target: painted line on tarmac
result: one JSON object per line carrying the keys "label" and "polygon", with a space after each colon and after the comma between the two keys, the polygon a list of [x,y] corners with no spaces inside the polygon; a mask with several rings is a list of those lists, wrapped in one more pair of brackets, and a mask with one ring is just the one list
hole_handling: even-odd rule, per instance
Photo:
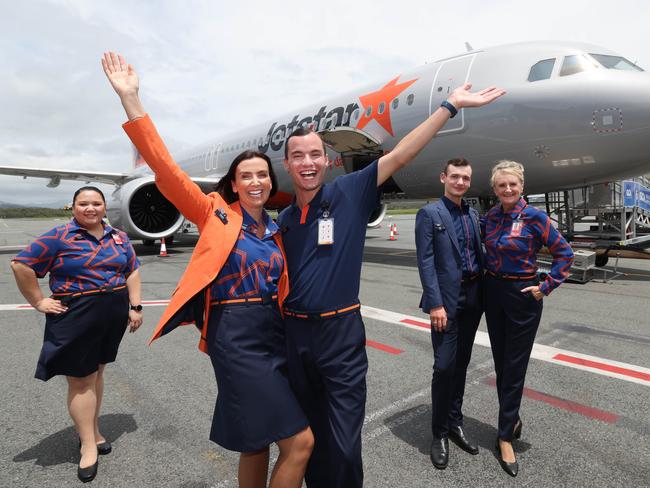
{"label": "painted line on tarmac", "polygon": [[[590,372],[643,385],[650,386],[650,368],[629,364],[535,343],[530,357],[536,359],[554,364]],[[430,332],[430,324],[417,317],[363,305],[360,310],[364,317],[389,323],[416,330]],[[6,304],[0,306],[0,311],[27,310],[33,309],[29,304]],[[481,346],[490,347],[489,335],[482,331],[477,331],[474,343]],[[381,343],[372,342],[369,346],[394,354],[398,351],[405,352],[401,350],[381,344],[381,348],[376,346]],[[145,306],[158,306],[167,305],[170,300],[146,300],[141,303]],[[387,351],[389,347],[393,352]]]}
{"label": "painted line on tarmac", "polygon": [[399,355],[405,351],[391,346],[374,341],[370,340],[366,340],[366,346],[374,348],[393,355]]}
{"label": "painted line on tarmac", "polygon": [[[622,416],[607,411],[575,402],[559,397],[547,394],[530,388],[524,387],[523,395],[528,398],[546,403],[554,407],[562,409],[610,424],[616,424]],[[492,376],[484,379],[484,383],[491,386],[496,386],[496,378]]]}
{"label": "painted line on tarmac", "polygon": [[[535,343],[531,354],[532,358],[558,365],[568,367],[648,386],[650,386],[650,369],[638,366],[570,351]],[[369,318],[429,333],[431,328],[430,324],[416,317],[363,305],[361,311],[363,316]],[[489,335],[482,331],[477,331],[474,343],[481,346],[490,347]]]}

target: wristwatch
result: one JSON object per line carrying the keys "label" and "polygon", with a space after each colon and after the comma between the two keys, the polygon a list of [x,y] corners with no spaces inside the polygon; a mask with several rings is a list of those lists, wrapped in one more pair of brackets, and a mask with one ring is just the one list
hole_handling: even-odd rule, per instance
{"label": "wristwatch", "polygon": [[143,308],[144,307],[140,304],[136,305],[130,305],[130,310],[136,311],[137,312],[141,312]]}

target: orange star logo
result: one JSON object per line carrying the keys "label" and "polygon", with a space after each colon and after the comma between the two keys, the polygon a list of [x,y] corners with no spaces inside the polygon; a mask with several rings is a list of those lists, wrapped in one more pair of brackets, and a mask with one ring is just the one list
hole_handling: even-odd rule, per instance
{"label": "orange star logo", "polygon": [[[387,131],[392,137],[394,134],[392,128],[390,113],[391,103],[396,97],[417,80],[417,78],[403,83],[397,84],[399,76],[389,82],[379,90],[359,97],[361,103],[364,108],[363,114],[357,125],[357,129],[362,129],[373,119]],[[372,107],[370,115],[367,115],[369,107]]]}

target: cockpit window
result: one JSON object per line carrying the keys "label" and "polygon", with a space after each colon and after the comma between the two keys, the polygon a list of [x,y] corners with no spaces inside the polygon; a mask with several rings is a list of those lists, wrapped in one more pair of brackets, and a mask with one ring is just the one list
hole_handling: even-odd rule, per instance
{"label": "cockpit window", "polygon": [[595,59],[603,66],[608,69],[622,70],[637,71],[643,71],[643,69],[631,62],[621,56],[617,56],[591,53],[590,55]]}
{"label": "cockpit window", "polygon": [[567,76],[571,75],[590,69],[597,67],[595,63],[583,55],[570,55],[565,57],[559,76]]}
{"label": "cockpit window", "polygon": [[554,58],[539,61],[531,67],[528,78],[528,81],[531,82],[542,80],[550,78],[555,62]]}

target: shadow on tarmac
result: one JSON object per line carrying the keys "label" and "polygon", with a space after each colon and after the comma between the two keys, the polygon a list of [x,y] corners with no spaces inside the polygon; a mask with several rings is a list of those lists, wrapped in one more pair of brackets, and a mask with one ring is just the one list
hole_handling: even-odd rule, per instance
{"label": "shadow on tarmac", "polygon": [[[405,410],[400,411],[389,417],[384,422],[394,435],[406,443],[418,449],[423,454],[429,457],[431,440],[431,404],[421,404]],[[487,424],[471,417],[464,416],[464,428],[467,435],[477,443],[479,447],[492,453],[496,460],[495,443],[498,429],[493,425]],[[520,439],[513,442],[516,454],[528,451],[531,447],[530,443]]]}
{"label": "shadow on tarmac", "polygon": [[[35,460],[36,465],[44,467],[67,463],[77,463],[79,458],[78,437],[75,429],[70,426],[43,439],[36,445],[13,457],[13,462],[21,462]],[[99,428],[109,442],[114,442],[124,434],[137,431],[137,424],[132,414],[107,414],[99,417]]]}

